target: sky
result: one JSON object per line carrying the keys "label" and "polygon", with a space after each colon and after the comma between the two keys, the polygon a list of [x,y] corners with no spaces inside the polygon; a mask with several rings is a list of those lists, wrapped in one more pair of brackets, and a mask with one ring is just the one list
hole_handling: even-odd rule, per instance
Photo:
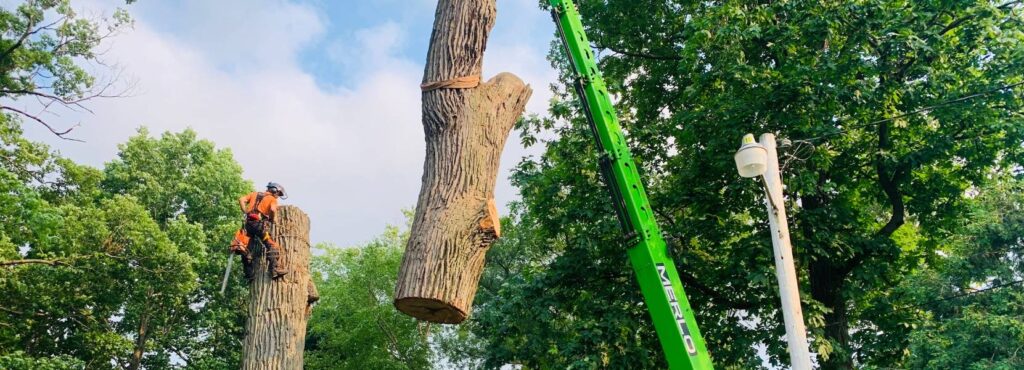
{"label": "sky", "polygon": [[[372,239],[388,225],[404,225],[403,209],[414,209],[420,185],[424,155],[424,136],[420,118],[420,83],[436,2],[425,0],[217,0],[145,0],[129,5],[113,0],[81,0],[73,2],[84,17],[110,16],[118,6],[129,10],[135,25],[104,43],[98,72],[134,85],[128,97],[94,100],[87,105],[93,113],[57,111],[45,118],[59,128],[80,124],[72,136],[86,143],[63,141],[28,121],[25,125],[27,137],[47,144],[77,162],[99,167],[116,157],[118,145],[145,125],[153,135],[190,128],[222,148],[229,148],[244,170],[244,176],[261,188],[268,180],[283,184],[291,195],[283,204],[295,204],[311,215],[311,240],[349,247]],[[484,79],[504,71],[515,73],[535,89],[526,112],[544,114],[557,75],[545,58],[555,31],[548,14],[537,7],[538,0],[499,0],[497,23],[491,35],[484,60]],[[503,153],[496,194],[500,213],[507,214],[506,204],[519,196],[508,180],[509,170],[525,156],[539,154],[539,147],[523,148],[514,132]],[[267,136],[274,138],[272,146],[263,143]]]}

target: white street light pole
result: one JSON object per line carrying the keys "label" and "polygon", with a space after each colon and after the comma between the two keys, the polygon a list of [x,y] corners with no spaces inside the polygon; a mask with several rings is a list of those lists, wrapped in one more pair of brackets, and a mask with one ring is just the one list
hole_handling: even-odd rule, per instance
{"label": "white street light pole", "polygon": [[753,177],[761,175],[764,181],[766,196],[765,202],[768,212],[776,270],[788,343],[793,370],[811,370],[810,356],[801,306],[798,285],[784,203],[783,186],[778,161],[775,135],[765,132],[760,139],[760,143],[754,143],[752,134],[745,137],[743,147],[737,152],[736,159],[738,169],[743,177]]}
{"label": "white street light pole", "polygon": [[792,366],[794,370],[811,370],[810,357],[799,293],[798,284],[784,203],[783,186],[779,166],[774,134],[766,133],[761,135],[760,142],[767,151],[768,156],[767,167],[763,177],[765,182],[766,192],[766,203],[769,219],[777,277],[779,287]]}

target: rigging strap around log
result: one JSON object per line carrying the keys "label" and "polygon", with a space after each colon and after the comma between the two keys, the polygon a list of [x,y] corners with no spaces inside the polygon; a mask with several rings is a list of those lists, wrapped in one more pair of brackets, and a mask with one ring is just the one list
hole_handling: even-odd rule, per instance
{"label": "rigging strap around log", "polygon": [[424,83],[420,85],[422,91],[427,92],[432,90],[445,88],[458,89],[474,88],[480,84],[481,77],[478,75],[473,76],[464,76],[446,80]]}

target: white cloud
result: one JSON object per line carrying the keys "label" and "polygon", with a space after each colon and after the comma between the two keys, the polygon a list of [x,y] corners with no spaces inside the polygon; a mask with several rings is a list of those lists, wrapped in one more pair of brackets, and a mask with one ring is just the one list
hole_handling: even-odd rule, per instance
{"label": "white cloud", "polygon": [[[420,183],[424,148],[420,114],[421,59],[413,61],[397,57],[405,39],[429,36],[429,30],[409,30],[383,17],[367,29],[353,30],[354,38],[322,52],[358,72],[355,82],[343,87],[326,87],[299,66],[298,55],[303,46],[323,36],[323,17],[309,6],[274,0],[217,2],[196,0],[174,5],[157,4],[136,13],[136,28],[118,37],[104,58],[117,63],[139,82],[134,97],[97,101],[89,106],[96,113],[84,116],[69,113],[55,119],[66,124],[81,120],[84,125],[75,132],[86,144],[62,142],[28,124],[30,136],[50,143],[75,160],[98,166],[114,157],[117,143],[122,142],[143,124],[156,133],[190,127],[219,146],[230,148],[245,170],[245,175],[259,184],[271,180],[285,184],[292,196],[287,202],[300,206],[312,216],[314,241],[329,241],[346,245],[366,240],[381,232],[385,223],[402,223],[401,209],[414,206]],[[535,91],[529,110],[543,113],[549,94],[547,86],[556,76],[545,60],[547,41],[534,45],[523,42],[491,42],[486,59],[487,74],[511,70],[533,85]],[[515,137],[509,139],[499,176],[498,202],[505,203],[516,195],[506,181],[507,172],[525,152]],[[179,17],[170,28],[152,17]],[[494,40],[515,40],[499,36]]]}
{"label": "white cloud", "polygon": [[327,56],[330,61],[340,65],[353,74],[360,74],[369,70],[382,68],[384,64],[388,64],[398,62],[405,65],[405,60],[396,60],[394,56],[402,45],[404,36],[402,30],[398,24],[392,21],[387,21],[376,26],[357,30],[351,39],[336,38],[326,49]]}
{"label": "white cloud", "polygon": [[192,48],[204,51],[205,58],[215,66],[237,68],[244,70],[277,67],[285,68],[294,63],[298,51],[324,32],[326,20],[313,7],[284,0],[216,0],[186,0],[182,1],[142,3],[134,5],[129,9],[143,8],[145,16],[151,17],[142,21],[163,26],[159,30],[161,37],[172,37],[181,39]]}

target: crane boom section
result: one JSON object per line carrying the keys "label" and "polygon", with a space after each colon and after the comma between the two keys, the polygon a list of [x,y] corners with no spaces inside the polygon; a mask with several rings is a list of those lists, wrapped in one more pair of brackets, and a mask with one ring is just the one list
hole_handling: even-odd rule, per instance
{"label": "crane boom section", "polygon": [[575,76],[574,84],[597,145],[600,166],[611,195],[629,247],[628,253],[657,334],[671,369],[712,369],[712,363],[681,284],[676,267],[667,250],[666,244],[655,218],[605,84],[598,69],[594,55],[583,29],[579,13],[571,0],[549,0],[552,13]]}

